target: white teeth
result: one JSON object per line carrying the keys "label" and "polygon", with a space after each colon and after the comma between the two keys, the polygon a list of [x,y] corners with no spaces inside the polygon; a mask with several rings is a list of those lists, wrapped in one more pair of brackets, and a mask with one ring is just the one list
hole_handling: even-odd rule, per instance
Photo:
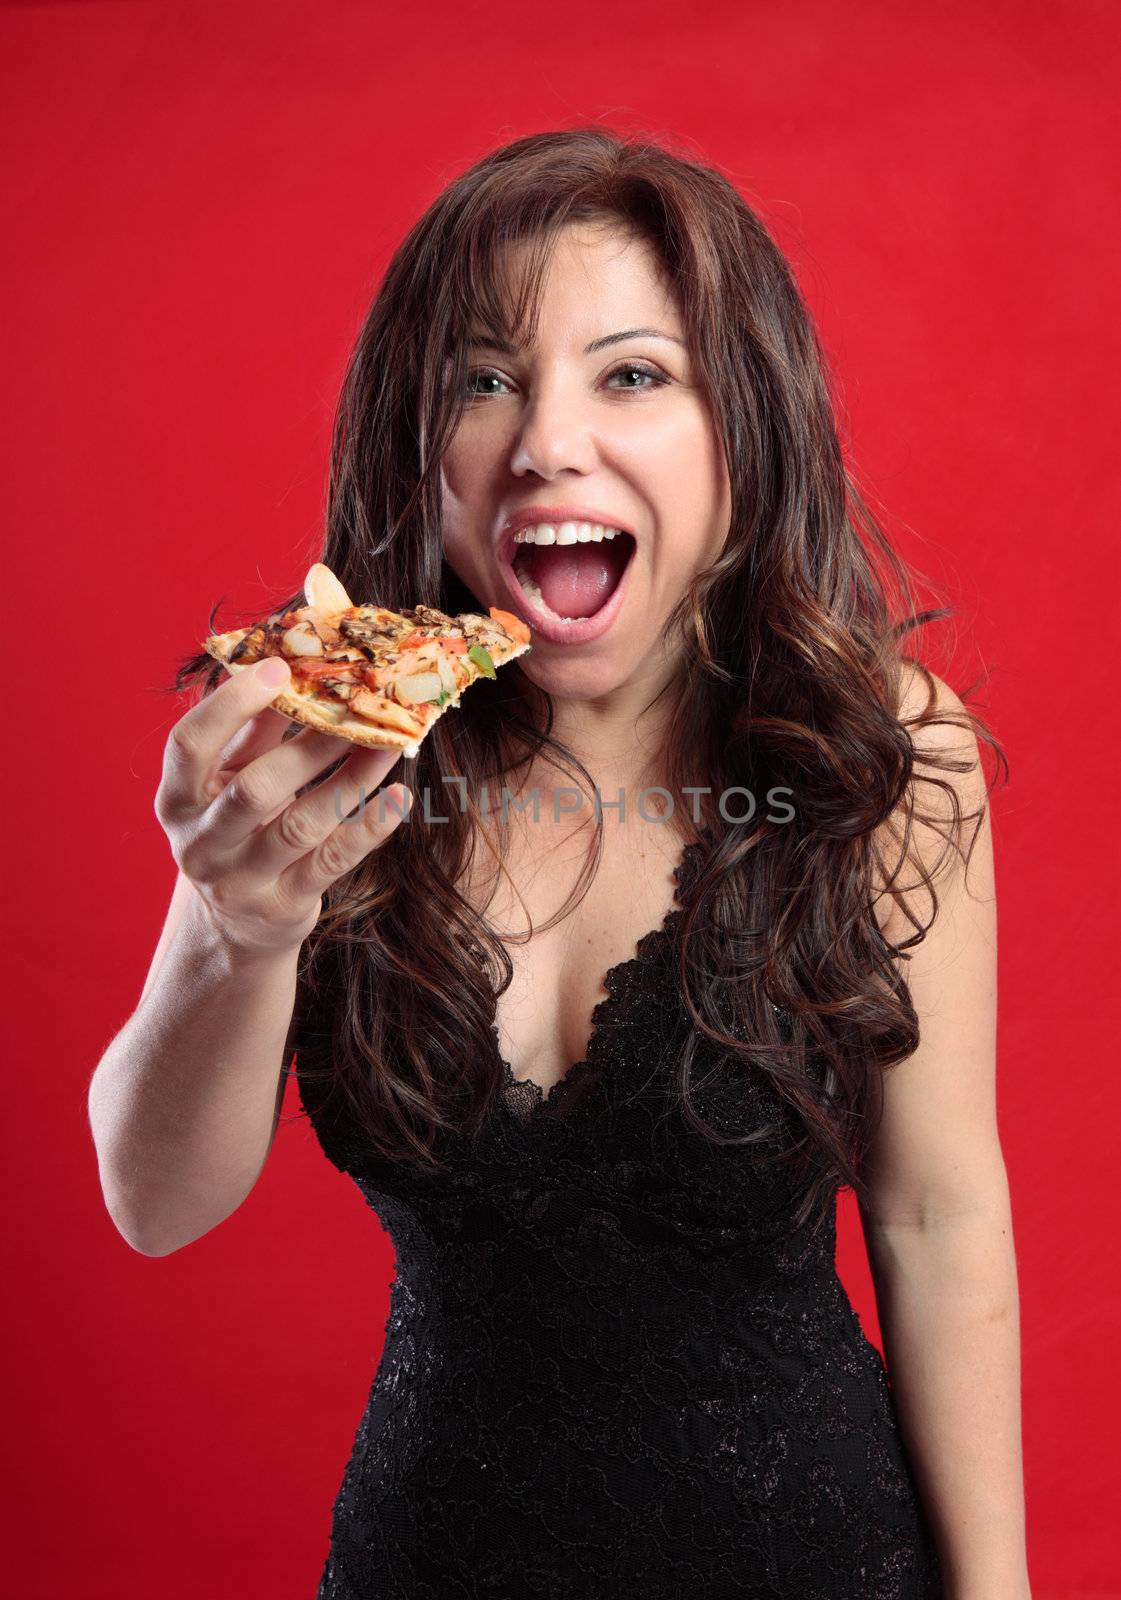
{"label": "white teeth", "polygon": [[513,537],[518,544],[548,545],[553,544],[566,545],[578,542],[600,542],[613,539],[620,530],[592,523],[567,521],[557,526],[546,524],[518,529]]}

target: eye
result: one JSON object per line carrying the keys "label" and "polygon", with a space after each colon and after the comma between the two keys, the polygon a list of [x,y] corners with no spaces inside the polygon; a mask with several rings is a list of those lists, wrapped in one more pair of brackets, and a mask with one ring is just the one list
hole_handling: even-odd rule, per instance
{"label": "eye", "polygon": [[[612,370],[608,377],[614,378],[622,373],[635,373],[650,380],[649,384],[641,387],[655,387],[664,385],[670,381],[659,369],[645,363],[635,362],[627,362]],[[636,385],[626,385],[630,388],[640,387]]]}
{"label": "eye", "polygon": [[[643,390],[667,385],[671,380],[654,365],[630,360],[614,368],[607,376],[608,381],[622,374],[635,374],[648,380],[645,384],[626,384],[623,388]],[[468,396],[486,398],[495,396],[496,390],[486,391],[476,386],[476,380],[493,382],[504,385],[508,382],[494,368],[471,368],[466,376]]]}
{"label": "eye", "polygon": [[466,380],[467,384],[467,391],[469,395],[486,397],[485,392],[474,387],[474,380],[477,378],[494,380],[499,383],[505,383],[504,379],[492,369],[486,368],[473,368],[468,372]]}

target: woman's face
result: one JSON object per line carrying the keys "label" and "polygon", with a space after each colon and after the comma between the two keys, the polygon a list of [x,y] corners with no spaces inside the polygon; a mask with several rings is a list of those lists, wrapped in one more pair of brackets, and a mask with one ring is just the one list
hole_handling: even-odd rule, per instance
{"label": "woman's face", "polygon": [[[696,380],[678,309],[651,247],[613,227],[584,223],[561,232],[544,284],[536,346],[510,350],[495,342],[496,330],[473,329],[466,407],[441,466],[445,558],[484,609],[495,605],[518,614],[532,628],[534,648],[520,662],[529,679],[554,694],[591,699],[629,683],[660,679],[667,663],[660,642],[666,619],[694,574],[719,556],[730,526],[730,492],[723,448]],[[515,542],[511,519],[560,534],[554,543]],[[588,523],[629,531],[612,539],[589,538]],[[517,251],[505,263],[518,271]]]}

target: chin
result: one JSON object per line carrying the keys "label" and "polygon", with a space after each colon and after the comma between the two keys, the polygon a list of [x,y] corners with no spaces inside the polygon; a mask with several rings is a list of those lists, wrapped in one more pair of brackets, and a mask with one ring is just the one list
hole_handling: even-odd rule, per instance
{"label": "chin", "polygon": [[592,701],[600,699],[625,687],[632,679],[636,668],[619,660],[600,660],[579,659],[561,652],[552,662],[545,659],[546,646],[542,646],[535,661],[533,650],[519,660],[519,664],[525,677],[542,691],[563,699]]}

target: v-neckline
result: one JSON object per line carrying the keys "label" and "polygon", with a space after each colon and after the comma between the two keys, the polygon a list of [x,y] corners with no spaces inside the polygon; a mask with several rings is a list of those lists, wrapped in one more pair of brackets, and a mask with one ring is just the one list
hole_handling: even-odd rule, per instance
{"label": "v-neckline", "polygon": [[[510,1064],[502,1053],[499,1031],[496,1023],[491,1024],[495,1053],[502,1067],[502,1100],[515,1120],[526,1126],[553,1109],[571,1090],[573,1080],[579,1078],[595,1060],[608,1011],[617,1001],[618,980],[631,968],[643,964],[650,951],[666,939],[674,922],[682,913],[680,894],[686,874],[685,869],[704,842],[699,840],[685,843],[673,872],[674,890],[671,905],[660,924],[640,937],[632,956],[624,958],[607,969],[600,984],[606,992],[593,1008],[590,1031],[583,1057],[574,1063],[546,1090],[532,1078],[516,1079]],[[517,1091],[530,1098],[528,1109],[517,1113],[510,1107],[508,1098],[511,1091]]]}

